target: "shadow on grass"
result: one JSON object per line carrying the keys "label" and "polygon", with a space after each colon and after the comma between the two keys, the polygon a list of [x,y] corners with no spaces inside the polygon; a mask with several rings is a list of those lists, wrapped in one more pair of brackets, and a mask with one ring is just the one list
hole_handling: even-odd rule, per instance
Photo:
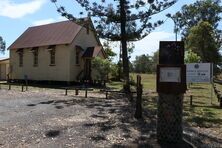
{"label": "shadow on grass", "polygon": [[198,90],[203,89],[207,89],[209,88],[198,86],[192,86],[188,89],[197,89]]}

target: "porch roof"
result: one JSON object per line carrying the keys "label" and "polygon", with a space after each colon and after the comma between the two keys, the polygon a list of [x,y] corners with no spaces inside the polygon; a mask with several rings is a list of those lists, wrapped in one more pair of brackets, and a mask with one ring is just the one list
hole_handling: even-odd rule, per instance
{"label": "porch roof", "polygon": [[100,52],[101,50],[104,55],[105,58],[105,54],[103,50],[102,46],[96,46],[94,47],[88,47],[85,51],[82,56],[84,58],[93,58],[97,56],[98,56],[98,55]]}

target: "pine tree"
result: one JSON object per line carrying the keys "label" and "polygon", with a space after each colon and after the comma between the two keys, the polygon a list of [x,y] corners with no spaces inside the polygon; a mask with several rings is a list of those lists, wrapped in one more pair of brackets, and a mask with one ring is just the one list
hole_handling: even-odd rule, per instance
{"label": "pine tree", "polygon": [[4,53],[6,45],[6,44],[2,37],[0,35],[0,52],[3,53]]}
{"label": "pine tree", "polygon": [[[127,42],[130,42],[140,40],[147,36],[150,32],[163,23],[163,21],[159,20],[152,23],[149,21],[153,15],[157,14],[168,8],[174,4],[178,0],[146,0],[148,1],[140,0],[135,0],[134,2],[130,2],[130,0],[115,0],[111,1],[101,0],[101,2],[96,1],[92,2],[88,0],[75,0],[83,7],[84,7],[89,16],[91,17],[95,25],[95,29],[99,37],[111,41],[120,41],[122,50],[123,73],[125,82],[125,87],[123,88],[127,91],[130,91],[129,78],[129,62],[128,57]],[[67,12],[63,6],[57,6],[57,0],[51,0],[56,6],[59,13],[70,20],[83,25],[87,25],[87,23],[82,23],[82,21],[75,17],[71,14]],[[84,14],[81,11],[80,14]]]}

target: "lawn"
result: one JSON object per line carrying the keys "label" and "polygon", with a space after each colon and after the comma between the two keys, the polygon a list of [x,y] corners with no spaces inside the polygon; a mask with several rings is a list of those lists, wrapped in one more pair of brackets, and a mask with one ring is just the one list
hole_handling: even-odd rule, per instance
{"label": "lawn", "polygon": [[[184,111],[183,109],[184,114],[183,118],[185,122],[189,124],[190,126],[207,128],[211,127],[214,128],[222,128],[222,108],[219,107],[219,103],[213,91],[212,95],[212,99],[211,97],[211,93],[212,85],[207,83],[198,83],[200,84],[195,84],[189,85],[187,93],[184,96]],[[144,97],[143,98],[143,103],[144,109],[152,112],[156,113],[157,109],[157,102],[156,83],[156,75],[154,74],[140,74],[142,78],[143,90]],[[122,83],[118,82],[112,82],[108,85],[118,89],[122,88],[121,87]],[[136,80],[136,76],[138,75],[134,73],[130,75],[132,77],[135,82]],[[191,107],[190,103],[190,98],[191,94],[193,98],[192,105]],[[220,91],[221,89],[222,91],[222,85],[221,85],[216,84]]]}

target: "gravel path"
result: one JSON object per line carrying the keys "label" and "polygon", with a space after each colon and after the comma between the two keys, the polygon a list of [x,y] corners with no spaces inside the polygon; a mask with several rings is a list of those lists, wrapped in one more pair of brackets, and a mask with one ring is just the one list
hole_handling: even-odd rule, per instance
{"label": "gravel path", "polygon": [[138,142],[136,137],[145,138],[151,136],[155,132],[151,130],[145,134],[141,134],[141,131],[144,121],[137,121],[131,116],[132,114],[131,108],[126,98],[117,99],[119,97],[111,98],[105,100],[103,95],[96,95],[97,97],[86,98],[73,96],[74,95],[65,96],[61,93],[49,92],[20,92],[16,91],[0,90],[0,147],[13,147],[50,147],[54,148],[59,147],[115,147],[121,144],[124,144]]}
{"label": "gravel path", "polygon": [[[148,111],[145,116],[144,120],[134,120],[132,107],[133,108],[126,98],[114,94],[106,100],[104,94],[89,94],[90,98],[84,98],[84,93],[77,97],[70,91],[68,96],[64,96],[64,91],[60,90],[52,90],[44,91],[34,90],[26,92],[21,92],[14,90],[9,91],[0,89],[0,148],[10,147],[8,148],[23,147],[33,148],[36,147],[42,148],[85,147],[156,147],[165,147],[165,145],[159,145],[156,141],[156,115]],[[194,135],[195,131],[190,128],[186,128],[184,132],[187,140],[196,138],[195,141],[199,140],[202,145],[200,136],[198,140],[198,134]],[[215,145],[218,147],[222,142],[216,141]],[[185,145],[184,145],[184,147],[190,147]]]}

